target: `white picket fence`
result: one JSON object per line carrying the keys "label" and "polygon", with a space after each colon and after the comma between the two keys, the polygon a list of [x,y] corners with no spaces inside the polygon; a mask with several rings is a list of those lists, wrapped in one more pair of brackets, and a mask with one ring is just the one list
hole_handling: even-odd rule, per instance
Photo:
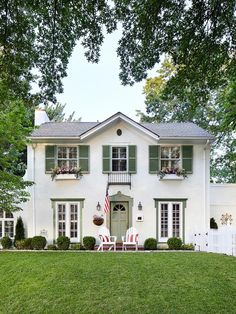
{"label": "white picket fence", "polygon": [[210,252],[219,253],[236,256],[236,228],[229,225],[224,225],[217,229],[211,229],[205,233],[195,233],[193,238],[193,242],[196,250]]}

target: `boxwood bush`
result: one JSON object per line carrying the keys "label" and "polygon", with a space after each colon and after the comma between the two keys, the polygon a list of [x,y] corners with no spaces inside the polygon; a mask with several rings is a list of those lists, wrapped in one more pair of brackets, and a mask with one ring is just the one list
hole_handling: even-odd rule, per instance
{"label": "boxwood bush", "polygon": [[0,240],[1,242],[1,246],[2,244],[3,249],[9,249],[11,248],[13,243],[11,238],[9,236],[5,236]]}
{"label": "boxwood bush", "polygon": [[59,250],[68,250],[70,245],[70,239],[66,236],[59,236],[57,239],[57,246]]}
{"label": "boxwood bush", "polygon": [[182,246],[182,240],[180,238],[172,237],[173,238],[169,238],[167,242],[168,246],[170,250],[180,250]]}
{"label": "boxwood bush", "polygon": [[47,246],[47,250],[57,250],[57,246],[54,244],[50,244]]}
{"label": "boxwood bush", "polygon": [[41,236],[34,236],[32,239],[32,248],[38,250],[43,250],[45,247],[47,243],[47,241],[45,237]]}
{"label": "boxwood bush", "polygon": [[90,236],[86,236],[84,237],[83,238],[83,245],[86,251],[87,250],[94,250],[95,242],[96,244],[96,239],[94,237]]}
{"label": "boxwood bush", "polygon": [[33,249],[32,244],[32,238],[28,238],[24,239],[24,249],[28,250],[32,250]]}
{"label": "boxwood bush", "polygon": [[157,240],[154,238],[147,238],[144,243],[144,249],[147,250],[157,250]]}

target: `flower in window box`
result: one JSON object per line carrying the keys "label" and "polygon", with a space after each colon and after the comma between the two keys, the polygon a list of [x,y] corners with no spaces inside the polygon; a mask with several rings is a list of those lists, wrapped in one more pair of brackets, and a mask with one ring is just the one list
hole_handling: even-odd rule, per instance
{"label": "flower in window box", "polygon": [[164,167],[163,169],[158,172],[158,174],[160,177],[161,180],[165,175],[172,174],[174,174],[178,176],[183,176],[185,179],[187,176],[185,169],[177,168],[179,167],[173,168]]}
{"label": "flower in window box", "polygon": [[77,179],[82,177],[82,169],[79,167],[71,167],[64,166],[60,167],[54,167],[56,168],[52,169],[52,173],[51,176],[53,181],[54,179],[57,175],[64,174],[74,174]]}

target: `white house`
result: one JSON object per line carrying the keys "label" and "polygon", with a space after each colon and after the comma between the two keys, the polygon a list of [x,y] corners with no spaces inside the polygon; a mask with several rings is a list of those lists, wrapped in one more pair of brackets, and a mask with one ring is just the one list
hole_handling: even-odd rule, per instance
{"label": "white house", "polygon": [[[50,243],[60,235],[67,235],[74,242],[80,242],[84,236],[90,235],[97,237],[99,227],[93,223],[93,215],[103,215],[105,224],[110,230],[112,235],[116,235],[119,242],[128,227],[133,226],[139,231],[140,245],[149,237],[155,237],[160,244],[166,242],[168,238],[174,236],[182,238],[185,243],[190,243],[194,232],[201,232],[209,228],[210,212],[209,156],[211,143],[214,137],[193,123],[138,123],[119,112],[101,122],[65,122],[61,123],[49,122],[46,113],[42,110],[36,112],[35,124],[40,126],[32,133],[28,147],[28,156],[27,179],[36,182],[30,189],[31,195],[30,201],[23,205],[23,210],[20,214],[23,218],[28,238],[37,235],[44,235]],[[57,166],[76,167],[80,166],[83,170],[82,178],[76,178],[74,174],[64,174],[58,175],[52,180],[52,169]],[[158,172],[164,168],[174,168],[185,169],[187,177],[175,174],[167,174],[162,178]],[[106,214],[102,213],[107,186],[110,200],[110,211]],[[2,218],[2,223],[6,222],[6,218]]]}

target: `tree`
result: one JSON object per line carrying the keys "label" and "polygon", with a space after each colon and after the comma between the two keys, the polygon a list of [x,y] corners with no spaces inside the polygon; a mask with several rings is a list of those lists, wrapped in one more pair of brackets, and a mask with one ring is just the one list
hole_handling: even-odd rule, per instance
{"label": "tree", "polygon": [[75,112],[72,112],[66,119],[64,111],[66,104],[63,105],[57,102],[56,104],[50,103],[52,104],[48,104],[48,102],[45,106],[45,111],[46,111],[50,121],[59,122],[63,122],[80,121],[81,119],[82,118],[74,119],[74,116]]}
{"label": "tree", "polygon": [[8,108],[1,112],[0,119],[0,210],[8,211],[12,212],[20,209],[19,205],[28,200],[29,194],[26,190],[27,187],[33,184],[32,182],[24,181],[22,177],[19,174],[19,166],[18,162],[20,155],[26,144],[26,137],[29,133],[31,129],[28,125],[28,112],[27,110],[21,101],[8,101],[6,100],[4,104],[0,103],[0,107]]}
{"label": "tree", "polygon": [[[84,0],[78,1],[70,0],[66,1],[48,0],[33,1],[5,0],[0,3],[1,20],[0,25],[0,64],[1,68],[0,77],[11,89],[24,95],[20,81],[30,82],[34,80],[40,87],[39,99],[56,102],[55,94],[63,91],[62,80],[66,75],[67,66],[74,47],[79,40],[85,49],[85,54],[89,62],[98,62],[105,31],[111,33],[120,25],[122,29],[122,34],[117,51],[120,61],[120,77],[123,84],[132,84],[147,77],[147,70],[152,68],[159,62],[162,55],[168,55],[172,57],[178,71],[168,82],[169,91],[180,99],[190,87],[192,94],[195,94],[196,106],[200,106],[202,101],[206,102],[214,90],[227,86],[235,91],[235,82],[236,64],[235,60],[236,9],[235,0],[191,0],[169,0],[165,1],[147,0],[140,1],[132,0],[110,0],[90,1]],[[229,97],[225,112],[225,125],[234,125],[234,116],[235,110],[231,111],[232,102],[234,98]],[[38,76],[32,76],[32,69],[37,69]]]}
{"label": "tree", "polygon": [[196,106],[195,95],[190,89],[186,93],[184,98],[173,97],[172,93],[166,94],[166,88],[168,85],[168,81],[172,78],[176,71],[176,69],[170,59],[165,59],[161,67],[157,72],[157,76],[147,80],[144,88],[146,109],[147,114],[140,112],[137,112],[142,122],[179,122],[192,121],[207,130],[215,136],[215,141],[212,146],[211,157],[211,178],[218,182],[236,182],[236,142],[233,130],[228,127],[227,129],[223,127],[224,121],[224,107],[221,102],[226,101],[226,94],[228,97],[228,87],[224,90],[217,90],[212,93],[207,102],[201,106]]}
{"label": "tree", "polygon": [[23,221],[21,217],[19,217],[18,216],[17,221],[15,228],[15,234],[14,245],[16,241],[25,239],[25,231]]}

